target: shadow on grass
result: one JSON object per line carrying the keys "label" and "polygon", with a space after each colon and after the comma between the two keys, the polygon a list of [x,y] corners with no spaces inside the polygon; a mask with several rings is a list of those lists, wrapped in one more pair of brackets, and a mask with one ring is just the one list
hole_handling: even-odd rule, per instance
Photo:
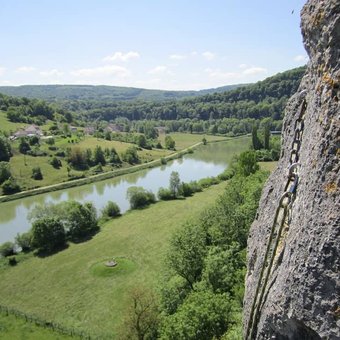
{"label": "shadow on grass", "polygon": [[59,246],[54,248],[55,249],[49,250],[44,249],[36,250],[34,253],[35,256],[42,258],[48,257],[54,255],[59,252],[64,250],[68,248],[70,246],[66,243],[64,244]]}

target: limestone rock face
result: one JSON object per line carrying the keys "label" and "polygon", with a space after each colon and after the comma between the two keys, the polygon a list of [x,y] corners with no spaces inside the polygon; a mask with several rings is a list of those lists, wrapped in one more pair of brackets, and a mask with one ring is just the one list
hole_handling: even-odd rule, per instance
{"label": "limestone rock face", "polygon": [[[286,107],[281,156],[277,169],[271,175],[263,191],[257,216],[251,228],[248,242],[246,288],[244,303],[244,336],[248,339],[340,339],[340,213],[339,192],[340,178],[339,174],[340,118],[340,0],[309,0],[301,11],[301,26],[305,46],[310,58],[308,68],[297,93],[291,98]],[[295,162],[301,163],[294,169],[298,182],[295,192],[286,196],[291,199],[287,209],[287,217],[281,231],[271,232],[280,198],[287,189],[288,166]],[[274,257],[269,271],[270,257]],[[293,148],[298,150],[294,156]],[[294,139],[298,139],[298,143],[294,143]],[[272,247],[267,247],[272,241]]]}

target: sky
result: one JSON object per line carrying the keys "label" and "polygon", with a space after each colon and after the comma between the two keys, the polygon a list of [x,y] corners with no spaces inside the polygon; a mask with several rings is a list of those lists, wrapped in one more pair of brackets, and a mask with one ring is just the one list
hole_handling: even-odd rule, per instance
{"label": "sky", "polygon": [[300,28],[300,11],[306,0],[28,0],[0,0],[0,85],[49,84],[99,84],[171,90],[197,90],[233,84],[254,82],[283,71],[306,64],[308,58],[303,46]]}

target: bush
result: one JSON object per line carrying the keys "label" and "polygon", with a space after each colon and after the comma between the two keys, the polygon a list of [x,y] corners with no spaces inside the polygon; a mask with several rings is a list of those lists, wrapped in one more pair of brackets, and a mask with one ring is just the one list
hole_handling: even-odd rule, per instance
{"label": "bush", "polygon": [[163,156],[160,160],[162,165],[168,164],[167,163],[167,161]]}
{"label": "bush", "polygon": [[14,178],[10,177],[9,179],[4,182],[3,181],[2,187],[3,193],[6,195],[12,194],[17,192],[21,191],[20,187],[17,183]]}
{"label": "bush", "polygon": [[193,191],[190,184],[182,182],[180,189],[181,193],[184,197],[187,197],[192,196],[193,192]]}
{"label": "bush", "polygon": [[48,149],[52,151],[54,151],[58,150],[58,147],[54,146],[49,146]]}
{"label": "bush", "polygon": [[43,177],[40,167],[34,167],[32,170],[32,175],[31,177],[36,180],[42,180],[43,178]]}
{"label": "bush", "polygon": [[152,192],[148,191],[141,187],[138,187],[134,186],[127,189],[127,199],[129,200],[131,209],[136,209],[145,207],[153,203],[156,201],[155,196]]}
{"label": "bush", "polygon": [[7,180],[11,177],[11,174],[9,164],[10,163],[6,162],[1,161],[0,164],[0,184]]}
{"label": "bush", "polygon": [[198,181],[198,183],[202,188],[206,188],[219,183],[221,181],[217,178],[213,177],[208,177],[210,178],[204,178]]}
{"label": "bush", "polygon": [[65,152],[61,150],[62,151],[57,151],[55,154],[55,156],[60,157],[65,157],[66,156]]}
{"label": "bush", "polygon": [[61,159],[60,161],[57,157],[53,157],[50,162],[50,163],[54,168],[58,169],[62,166]]}
{"label": "bush", "polygon": [[23,252],[27,252],[33,249],[32,244],[32,234],[30,231],[25,233],[20,234],[18,233],[15,239],[17,245],[21,248]]}
{"label": "bush", "polygon": [[0,246],[0,254],[3,258],[4,257],[10,256],[15,254],[15,246],[13,242],[6,242],[1,245]]}
{"label": "bush", "polygon": [[190,182],[189,183],[190,187],[192,191],[192,193],[201,192],[202,192],[202,188],[201,185],[199,185],[197,181],[192,181]]}
{"label": "bush", "polygon": [[165,188],[163,188],[161,187],[158,192],[158,198],[161,200],[170,200],[175,199],[174,195],[173,194],[170,190],[171,189]]}
{"label": "bush", "polygon": [[29,150],[25,153],[28,155],[35,157],[42,157],[47,156],[47,153],[43,151],[38,149],[39,148],[36,148],[32,150]]}
{"label": "bush", "polygon": [[235,170],[232,168],[227,168],[224,172],[217,176],[219,180],[223,181],[231,179],[235,174]]}
{"label": "bush", "polygon": [[54,217],[45,217],[35,221],[32,226],[32,245],[36,248],[40,250],[50,252],[65,245],[66,241],[65,231],[62,222],[58,219]]}
{"label": "bush", "polygon": [[105,207],[102,212],[103,217],[107,217],[112,218],[120,216],[120,210],[119,206],[115,203],[111,201],[108,201],[107,205]]}

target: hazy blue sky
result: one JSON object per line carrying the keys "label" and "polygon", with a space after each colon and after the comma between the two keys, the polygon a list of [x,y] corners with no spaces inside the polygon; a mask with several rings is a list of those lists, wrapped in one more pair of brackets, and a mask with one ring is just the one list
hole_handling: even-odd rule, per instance
{"label": "hazy blue sky", "polygon": [[300,31],[300,11],[305,1],[301,0],[115,0],[0,0],[0,85],[39,84],[102,84],[167,89],[202,89],[230,84],[256,81],[279,72],[305,64],[307,59]]}

